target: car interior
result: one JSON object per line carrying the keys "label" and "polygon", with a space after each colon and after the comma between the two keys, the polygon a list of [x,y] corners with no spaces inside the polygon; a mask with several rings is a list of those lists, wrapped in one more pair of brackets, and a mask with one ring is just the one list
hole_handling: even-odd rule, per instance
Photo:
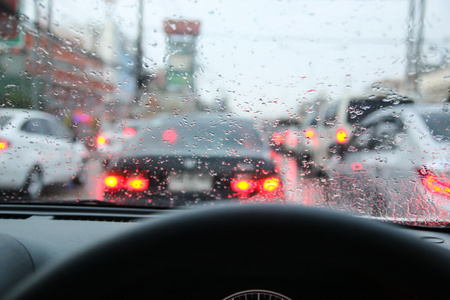
{"label": "car interior", "polygon": [[78,298],[107,299],[113,298],[196,299],[224,299],[229,295],[245,290],[258,289],[274,291],[292,299],[333,297],[346,298],[363,297],[373,299],[421,299],[440,296],[445,298],[446,290],[442,288],[449,278],[450,258],[450,235],[447,229],[420,227],[413,229],[400,224],[390,224],[318,208],[274,205],[228,205],[190,209],[179,209],[175,211],[128,208],[92,207],[37,205],[13,205],[1,206],[1,274],[3,279],[0,286],[1,297],[7,299]]}
{"label": "car interior", "polygon": [[232,0],[222,1],[200,0],[0,0],[0,299],[160,299],[231,300],[374,299],[448,299],[450,276],[450,33],[450,0]]}

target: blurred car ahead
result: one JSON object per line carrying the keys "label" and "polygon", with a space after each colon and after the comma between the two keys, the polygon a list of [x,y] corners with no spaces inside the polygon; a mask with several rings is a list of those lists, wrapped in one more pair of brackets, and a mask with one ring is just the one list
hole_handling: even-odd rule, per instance
{"label": "blurred car ahead", "polygon": [[0,190],[4,192],[14,191],[22,193],[27,199],[38,199],[44,186],[56,183],[64,183],[72,181],[82,185],[86,179],[85,163],[89,155],[85,146],[81,143],[76,141],[60,121],[50,114],[38,111],[18,109],[0,109]]}
{"label": "blurred car ahead", "polygon": [[121,154],[126,146],[128,142],[131,138],[135,137],[138,132],[143,129],[146,123],[146,119],[141,119],[137,120],[125,120],[108,128],[103,128],[98,135],[96,141],[97,152],[104,163],[106,166],[113,156]]}
{"label": "blurred car ahead", "polygon": [[104,179],[106,200],[122,203],[138,203],[142,205],[168,206],[229,199],[277,200],[284,198],[282,180],[275,170],[275,166],[269,155],[269,147],[250,121],[233,119],[225,115],[214,115],[199,114],[188,117],[178,116],[153,118],[147,129],[138,135],[129,149],[109,163]]}
{"label": "blurred car ahead", "polygon": [[354,203],[344,203],[349,207],[373,210],[378,213],[391,214],[394,210],[397,217],[408,214],[420,214],[421,211],[427,215],[446,213],[441,208],[449,203],[450,197],[450,105],[418,106],[413,104],[388,108],[373,113],[360,123],[358,131],[350,140],[348,144],[339,149],[338,153],[332,157],[330,167],[326,172],[327,176],[333,179],[330,185],[336,185],[334,193],[340,193],[340,197],[334,197],[334,199],[352,199]]}
{"label": "blurred car ahead", "polygon": [[392,93],[392,94],[380,96],[374,96],[350,97],[338,100],[324,101],[318,110],[317,114],[311,114],[302,127],[298,143],[290,150],[295,153],[299,161],[306,160],[310,160],[305,164],[301,166],[308,166],[313,175],[320,176],[324,174],[323,171],[327,169],[331,155],[330,150],[337,145],[345,145],[352,136],[357,125],[367,116],[371,113],[382,108],[396,105],[413,103],[413,101],[407,97]]}

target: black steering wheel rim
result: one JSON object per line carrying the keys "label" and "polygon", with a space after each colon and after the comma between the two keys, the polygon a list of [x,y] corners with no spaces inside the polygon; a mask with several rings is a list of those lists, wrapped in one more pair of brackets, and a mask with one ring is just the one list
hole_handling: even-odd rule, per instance
{"label": "black steering wheel rim", "polygon": [[258,205],[231,205],[190,210],[157,219],[70,258],[41,272],[14,291],[11,298],[25,299],[48,298],[77,299],[81,298],[104,299],[116,298],[157,299],[222,299],[241,290],[252,289],[272,290],[294,299],[303,298],[341,297],[388,298],[427,298],[447,295],[444,287],[450,278],[450,259],[446,251],[400,233],[397,228],[371,220],[353,217],[321,209],[296,206]]}

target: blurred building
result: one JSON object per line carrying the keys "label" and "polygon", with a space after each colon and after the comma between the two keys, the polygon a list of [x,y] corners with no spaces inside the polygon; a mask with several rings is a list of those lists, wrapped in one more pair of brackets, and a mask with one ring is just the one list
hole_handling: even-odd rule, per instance
{"label": "blurred building", "polygon": [[435,103],[450,102],[450,68],[443,65],[439,67],[436,67],[429,71],[420,73],[417,78],[417,93],[412,93],[408,88],[406,80],[400,79],[387,79],[377,83],[375,83],[371,86],[370,91],[384,93],[395,92],[404,95],[410,96],[418,102],[423,103]]}
{"label": "blurred building", "polygon": [[[76,135],[80,138],[88,138],[96,134],[98,120],[106,116],[113,116],[118,112],[126,112],[123,108],[128,106],[133,100],[135,88],[133,70],[134,57],[131,48],[127,48],[124,38],[119,32],[116,24],[108,20],[102,28],[98,28],[91,26],[80,26],[75,30],[61,26],[49,29],[43,24],[35,24],[24,22],[19,26],[19,36],[15,42],[7,41],[0,41],[0,102],[3,107],[11,107],[32,108],[47,111],[56,115],[65,120],[68,124],[72,124]],[[112,110],[110,106],[119,108]]]}
{"label": "blurred building", "polygon": [[30,108],[48,111],[63,118],[72,118],[75,111],[81,111],[87,115],[78,119],[85,123],[94,123],[95,116],[91,112],[101,103],[105,95],[113,92],[115,84],[103,77],[104,63],[100,57],[83,49],[77,41],[62,38],[39,26],[34,26],[30,24],[22,24],[20,32],[21,42],[3,48],[0,54],[0,66],[1,70],[0,87],[1,102],[3,106]]}
{"label": "blurred building", "polygon": [[431,72],[423,73],[419,76],[419,89],[421,93],[424,102],[431,103],[450,102],[450,66],[445,68],[438,68]]}

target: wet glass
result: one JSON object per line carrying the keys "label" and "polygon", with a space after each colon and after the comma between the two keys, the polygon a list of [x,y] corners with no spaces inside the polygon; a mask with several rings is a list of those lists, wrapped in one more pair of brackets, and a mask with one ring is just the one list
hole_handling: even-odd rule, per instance
{"label": "wet glass", "polygon": [[[210,205],[213,201],[236,198],[240,201],[256,193],[264,202],[309,205],[391,220],[400,217],[412,220],[449,220],[450,187],[448,178],[449,150],[449,52],[450,4],[444,0],[412,1],[283,1],[208,1],[204,0],[78,1],[23,0],[7,1],[0,14],[0,175],[0,201],[49,201],[61,203],[82,200],[97,200],[106,205],[139,205],[144,202],[119,203],[113,196],[121,189],[128,199],[135,197],[151,202],[158,193],[158,200],[175,208],[173,190],[183,193],[183,199],[192,197],[196,205]],[[164,166],[158,184],[143,175],[173,159],[183,161],[183,165]],[[204,162],[214,157],[207,172],[194,172],[199,160]],[[122,170],[114,169],[124,161],[135,161],[141,161]],[[142,165],[142,157],[151,157],[152,164]],[[227,171],[210,166],[215,164],[228,167]],[[190,179],[196,186],[186,184]]]}
{"label": "wet glass", "polygon": [[428,125],[429,129],[433,136],[437,141],[444,142],[450,142],[450,121],[448,112],[439,112],[437,113],[422,113],[422,117]]}

